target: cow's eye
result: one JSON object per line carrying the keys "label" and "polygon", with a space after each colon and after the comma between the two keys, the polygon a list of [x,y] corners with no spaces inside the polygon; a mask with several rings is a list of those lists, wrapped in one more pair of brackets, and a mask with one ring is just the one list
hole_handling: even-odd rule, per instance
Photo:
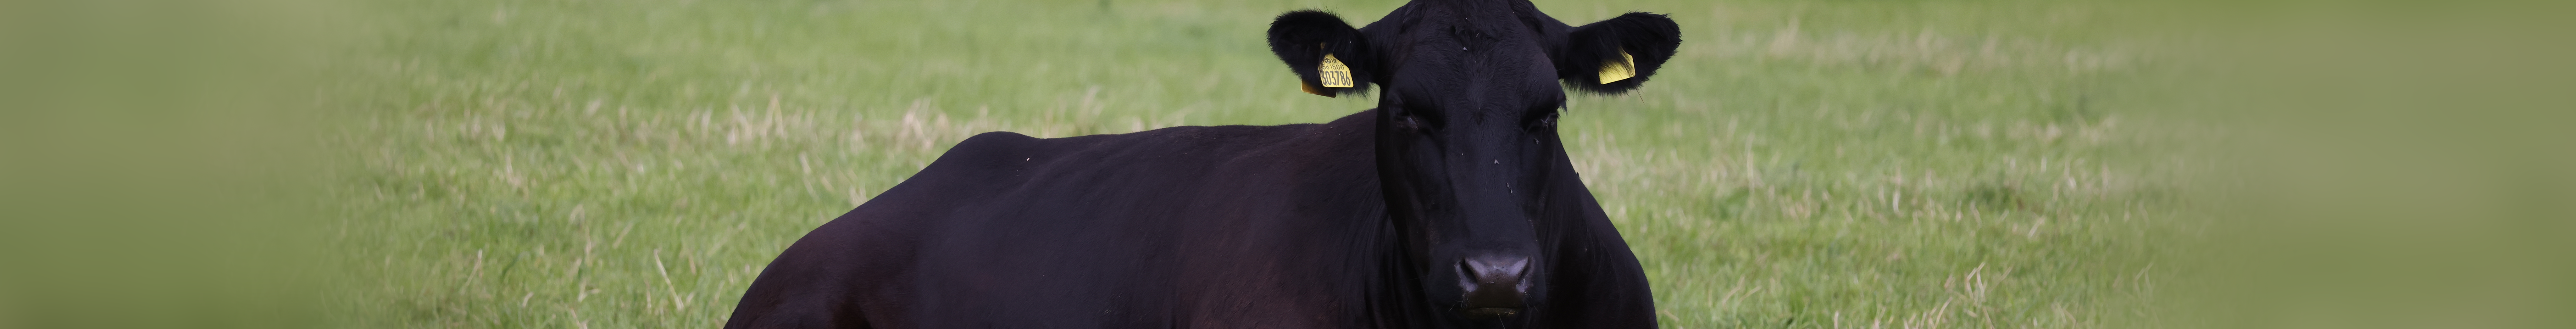
{"label": "cow's eye", "polygon": [[1442,122],[1438,112],[1417,108],[1409,108],[1397,113],[1394,117],[1395,123],[1401,127],[1419,132],[1432,132],[1440,129]]}

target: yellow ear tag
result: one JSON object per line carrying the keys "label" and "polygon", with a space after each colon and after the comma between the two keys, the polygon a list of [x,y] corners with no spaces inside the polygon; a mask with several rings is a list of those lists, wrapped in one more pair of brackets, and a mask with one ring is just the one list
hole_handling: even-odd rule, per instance
{"label": "yellow ear tag", "polygon": [[1599,83],[1605,84],[1630,78],[1635,76],[1634,63],[1633,56],[1622,50],[1622,60],[1615,62],[1605,62],[1599,73]]}
{"label": "yellow ear tag", "polygon": [[1347,88],[1355,86],[1354,80],[1348,67],[1331,54],[1325,54],[1321,63],[1317,68],[1322,87]]}
{"label": "yellow ear tag", "polygon": [[1300,82],[1301,91],[1311,94],[1329,97],[1337,97],[1336,95],[1328,93],[1321,87],[1314,85],[1316,84]]}

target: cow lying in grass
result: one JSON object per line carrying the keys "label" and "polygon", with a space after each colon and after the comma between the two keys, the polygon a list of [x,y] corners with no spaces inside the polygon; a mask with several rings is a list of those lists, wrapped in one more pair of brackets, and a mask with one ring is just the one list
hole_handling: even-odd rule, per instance
{"label": "cow lying in grass", "polygon": [[915,176],[801,238],[768,266],[746,292],[726,328],[1183,327],[1411,328],[1508,327],[1653,328],[1656,320],[1645,276],[1624,241],[1572,169],[1556,128],[1566,89],[1615,94],[1636,88],[1679,46],[1678,27],[1663,15],[1632,13],[1576,28],[1550,18],[1525,1],[1418,0],[1376,22],[1359,29],[1324,11],[1296,11],[1279,16],[1268,32],[1271,48],[1297,75],[1305,91],[1329,97],[1379,87],[1378,106],[1328,123],[1269,126],[1176,127],[1126,134],[1040,139],[1001,131],[966,139]]}

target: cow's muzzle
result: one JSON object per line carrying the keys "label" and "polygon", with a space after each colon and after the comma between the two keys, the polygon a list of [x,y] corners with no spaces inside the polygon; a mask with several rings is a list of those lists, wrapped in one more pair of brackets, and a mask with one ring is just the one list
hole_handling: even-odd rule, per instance
{"label": "cow's muzzle", "polygon": [[1531,266],[1529,257],[1501,255],[1482,255],[1466,258],[1460,262],[1459,282],[1465,292],[1461,309],[1467,316],[1475,318],[1495,318],[1519,314],[1525,305],[1524,300],[1528,295],[1530,283],[1527,279]]}

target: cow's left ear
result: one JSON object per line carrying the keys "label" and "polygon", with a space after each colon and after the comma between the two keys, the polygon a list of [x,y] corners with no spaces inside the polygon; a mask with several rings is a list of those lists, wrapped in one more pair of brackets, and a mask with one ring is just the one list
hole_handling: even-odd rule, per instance
{"label": "cow's left ear", "polygon": [[1631,12],[1614,18],[1574,28],[1567,34],[1566,46],[1556,58],[1560,78],[1578,90],[1607,94],[1616,94],[1637,88],[1663,64],[1673,56],[1680,43],[1678,25],[1666,15],[1641,12]]}
{"label": "cow's left ear", "polygon": [[1298,76],[1303,92],[1330,97],[1345,92],[1364,92],[1371,82],[1370,77],[1374,67],[1367,42],[1360,32],[1335,15],[1323,11],[1301,10],[1286,13],[1278,17],[1268,30],[1268,41],[1271,48]]}

